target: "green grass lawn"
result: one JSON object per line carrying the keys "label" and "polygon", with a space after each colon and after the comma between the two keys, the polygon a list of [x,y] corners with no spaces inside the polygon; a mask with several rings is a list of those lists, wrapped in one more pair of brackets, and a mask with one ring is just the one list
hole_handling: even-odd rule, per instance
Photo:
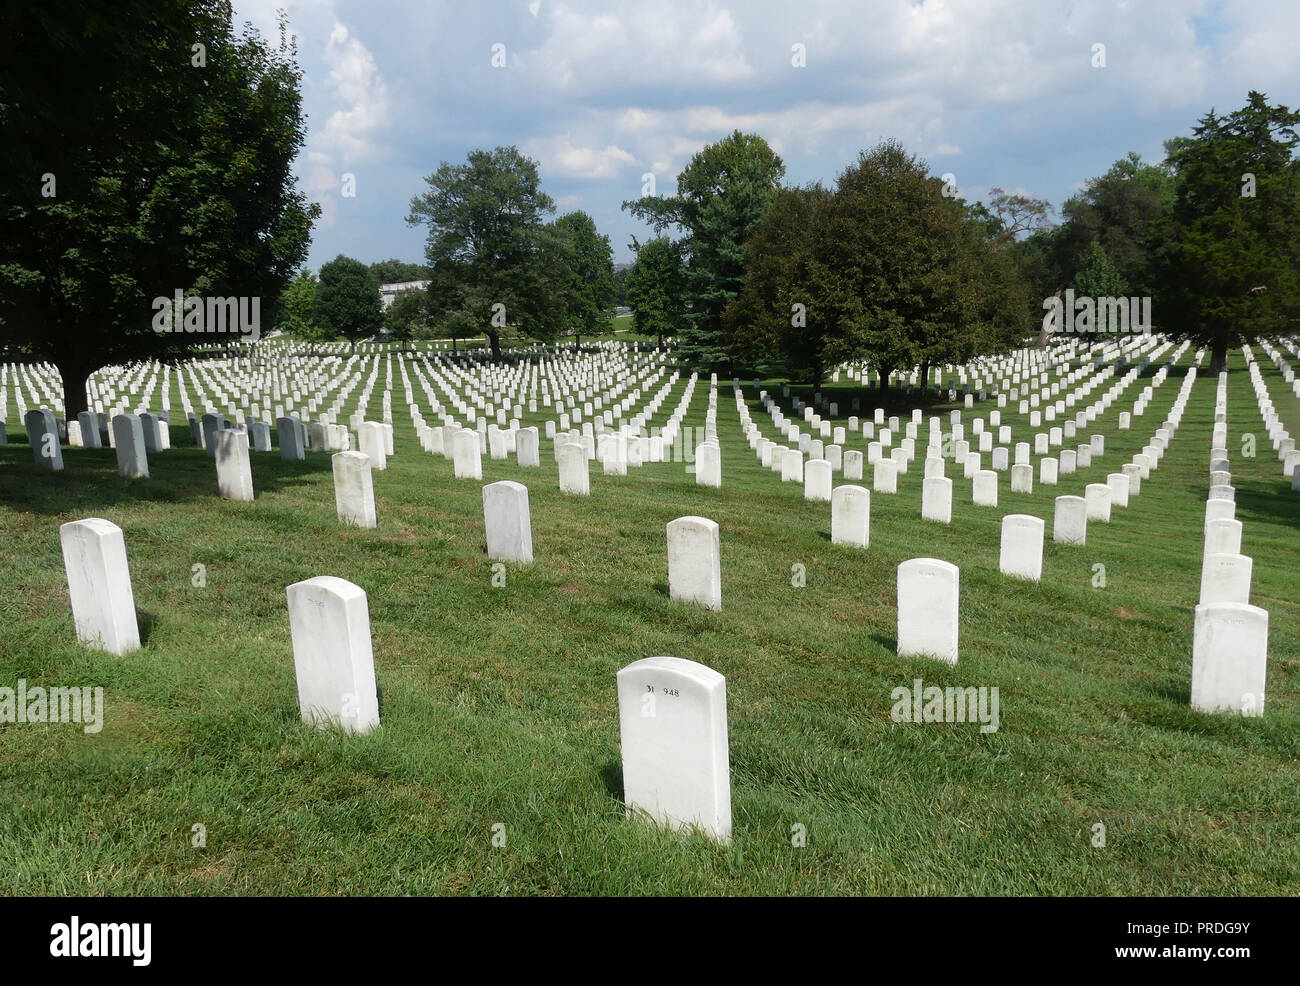
{"label": "green grass lawn", "polygon": [[[699,489],[682,464],[653,464],[610,478],[593,464],[591,498],[561,496],[549,441],[537,471],[483,458],[483,483],[513,478],[529,485],[536,561],[494,589],[484,543],[480,483],[454,480],[451,461],[420,452],[394,366],[396,454],[375,478],[378,530],[344,529],[337,523],[328,455],[287,464],[274,453],[253,455],[255,504],[219,500],[213,463],[172,413],[173,450],[153,457],[150,480],[119,479],[112,450],[65,450],[65,472],[38,475],[11,405],[8,447],[0,447],[0,685],[102,685],[108,713],[102,733],[87,736],[77,725],[0,725],[0,894],[871,894],[1220,895],[1293,894],[1300,890],[1300,499],[1280,476],[1239,351],[1232,357],[1228,416],[1244,552],[1254,558],[1253,602],[1271,613],[1267,711],[1262,719],[1202,715],[1189,709],[1192,614],[1198,587],[1215,381],[1203,371],[1168,454],[1129,508],[1090,528],[1084,548],[1050,542],[1051,500],[1118,471],[1162,423],[1177,393],[1190,352],[1128,432],[1114,426],[1149,380],[1135,381],[1099,422],[1108,447],[1091,469],[1017,496],[1003,474],[998,508],[975,508],[956,469],[952,525],[920,521],[920,468],[901,478],[899,495],[872,494],[871,548],[861,551],[829,543],[829,509],[762,468],[743,438],[728,379],[718,385],[723,489]],[[626,820],[623,812],[615,674],[620,667],[656,654],[706,663],[727,677],[734,833],[728,846]],[[383,725],[361,738],[314,731],[299,720],[284,587],[317,574],[342,576],[367,590]],[[76,643],[59,547],[58,524],[97,515],[124,528],[145,647],[119,659]],[[918,555],[944,558],[962,569],[959,665],[895,656],[896,565]],[[693,513],[722,525],[723,610],[712,614],[667,600],[665,523]],[[928,685],[998,686],[1002,722],[994,734],[970,724],[893,724],[890,691],[919,677]],[[1042,583],[1013,582],[997,572],[1000,517],[1015,511],[1049,519]],[[1267,360],[1261,364],[1280,411],[1296,433],[1297,403]],[[703,425],[709,384],[701,378],[686,423]],[[749,381],[744,388],[756,423],[776,437]],[[1003,412],[1016,441],[1032,441],[1026,419]],[[860,391],[828,383],[844,414]],[[1257,435],[1259,458],[1240,457],[1242,433]],[[662,425],[682,394],[681,379],[653,423]],[[194,824],[206,826],[206,848],[191,847]],[[793,565],[806,566],[807,587],[792,587]],[[807,847],[791,846],[793,825],[806,827]],[[206,567],[206,588],[191,584],[195,564]],[[1095,824],[1106,826],[1105,847],[1092,845]],[[370,412],[380,407],[383,365]]]}

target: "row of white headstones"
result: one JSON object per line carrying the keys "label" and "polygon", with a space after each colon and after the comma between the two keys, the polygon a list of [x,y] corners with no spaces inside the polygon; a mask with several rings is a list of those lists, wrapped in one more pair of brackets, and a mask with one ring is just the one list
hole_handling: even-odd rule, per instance
{"label": "row of white headstones", "polygon": [[[360,379],[358,357],[353,357],[331,374],[305,367],[305,382],[284,374],[283,360],[254,374],[250,360],[242,374],[240,360],[194,361],[179,368],[177,382],[182,402],[200,444],[204,444],[185,385],[186,373],[199,391],[201,405],[206,404],[213,415],[216,411],[199,381],[200,375],[215,390],[217,402],[226,402],[229,414],[237,420],[241,417],[227,390],[243,403],[244,424],[234,426],[248,432],[254,450],[269,450],[269,419],[258,425],[255,419],[269,417],[271,401],[285,400],[274,408],[277,419],[284,416],[285,409],[302,421],[304,417],[291,409],[306,394],[309,413],[325,401],[327,391],[337,384],[342,387],[329,409],[315,420],[328,429],[322,450],[339,449],[333,419]],[[501,390],[513,391],[515,415],[521,413],[524,390],[531,381],[529,412],[536,412],[537,383],[540,379],[543,406],[550,406],[547,372],[551,373],[556,392],[556,408],[565,396],[575,424],[593,413],[593,402],[589,400],[578,410],[577,403],[590,396],[599,378],[623,381],[639,367],[660,367],[656,376],[662,375],[664,354],[656,351],[637,355],[629,362],[626,352],[612,348],[597,355],[580,357],[574,364],[543,359],[536,368],[526,363],[508,371],[471,361],[480,372],[477,380],[453,361],[444,364],[439,356],[431,366],[426,355],[421,357],[439,385],[473,424],[476,410],[463,402],[457,384],[465,387],[477,408],[491,414],[493,408],[479,388],[495,389],[494,400],[502,402]],[[87,385],[94,409],[93,419],[89,412],[68,428],[70,446],[99,446],[98,432],[103,431],[107,444],[115,444],[116,430],[110,427],[110,418],[125,412],[130,400],[135,399],[137,414],[148,414],[160,371],[162,375],[162,420],[153,425],[145,418],[146,440],[151,429],[162,430],[159,442],[146,445],[169,448],[166,417],[170,409],[170,368],[157,363],[125,368],[108,368]],[[1021,358],[1022,367],[1010,381],[1018,384],[1031,365],[1034,370],[1063,367],[1074,352],[1073,344],[1048,357],[1030,353]],[[370,376],[350,422],[353,430],[358,429],[377,378],[380,357],[373,358]],[[32,373],[48,396],[58,392],[57,374],[50,368],[36,366]],[[390,355],[383,399],[384,424],[391,425],[392,359]],[[423,423],[412,400],[405,359],[398,361],[417,432]],[[612,419],[628,408],[631,400],[627,398],[596,420],[597,429],[613,423]],[[620,381],[613,389],[594,399],[595,411],[599,416],[602,396],[611,401],[628,386]],[[437,412],[441,410],[417,364],[416,370]],[[1122,351],[1123,346],[1102,347],[1103,357]],[[505,426],[506,409],[497,410],[497,425]],[[20,413],[25,411],[21,385],[16,392]],[[26,365],[14,368],[32,386]],[[569,428],[568,414],[562,414],[558,423],[561,430]],[[1034,394],[1031,402],[1036,408],[1040,395]],[[965,367],[955,369],[965,379]],[[511,421],[511,430],[518,429],[518,421]],[[1050,421],[1054,411],[1049,408],[1046,413]],[[8,365],[0,373],[8,375]],[[553,427],[548,423],[548,438]]]}
{"label": "row of white headstones", "polygon": [[[1268,677],[1269,611],[1251,605],[1251,580],[1255,562],[1242,552],[1243,523],[1236,519],[1236,497],[1227,449],[1227,372],[1219,374],[1214,396],[1214,425],[1210,439],[1209,496],[1205,503],[1204,543],[1201,552],[1201,585],[1192,634],[1192,707],[1210,712],[1236,711],[1246,715],[1264,715],[1265,684]],[[1278,434],[1270,427],[1274,450],[1279,448]],[[1251,360],[1248,347],[1244,354]]]}
{"label": "row of white headstones", "polygon": [[[706,666],[676,657],[656,656],[629,664],[617,676],[625,803],[630,814],[643,813],[664,826],[697,828],[723,841],[732,834],[725,678]],[[320,576],[286,588],[301,717],[306,722],[364,734],[380,723],[366,594],[360,587],[335,576]],[[62,525],[60,534],[76,629],[81,640],[123,655],[140,646],[123,531],[106,520],[95,518]],[[1192,705],[1207,711],[1237,710],[1246,715],[1263,715],[1268,613],[1243,602],[1203,600],[1197,608],[1193,648]],[[897,654],[933,658],[956,664],[958,656],[959,569],[953,564],[932,557],[903,561],[897,576]],[[716,611],[722,606],[720,528],[712,519],[690,516],[667,524],[669,599]],[[528,490],[521,484],[504,480],[482,488],[488,558],[528,565],[533,559]],[[1036,578],[1041,571],[1043,520],[1012,514],[1004,519],[1001,569],[1008,574]],[[832,539],[865,547],[870,497],[864,488],[842,487],[832,495]],[[1206,559],[1218,563],[1231,555],[1211,551],[1211,535],[1225,520],[1207,520]],[[1214,591],[1239,591],[1240,566],[1230,578],[1211,578]],[[370,459],[363,453],[342,452],[334,457],[337,477],[340,462],[362,460],[368,476]],[[1183,387],[1170,420],[1176,430],[1193,377]],[[1226,381],[1221,381],[1216,410],[1216,419],[1226,411]]]}
{"label": "row of white headstones", "polygon": [[[246,432],[248,442],[255,451],[270,451],[270,424],[256,419],[270,410],[269,403],[292,391],[286,399],[288,409],[311,387],[324,382],[327,388],[342,381],[343,388],[328,411],[318,417],[296,444],[326,451],[351,448],[345,429],[332,420],[362,376],[351,372],[356,356],[327,380],[324,373],[309,371],[304,389],[278,369],[265,370],[260,377],[220,371],[238,369],[238,361],[218,361],[209,367],[198,361],[182,367],[178,375],[178,385],[197,443],[214,452],[215,427],[208,422],[225,420],[212,409],[201,424],[194,416],[184,381],[186,371],[199,389],[202,401],[207,399],[195,371],[215,388],[218,401],[228,401],[227,388],[246,403],[252,397],[252,414],[245,410],[243,425],[225,425]],[[119,457],[119,470],[127,476],[147,476],[146,452],[160,451],[171,446],[166,415],[170,410],[168,366],[142,364],[132,368],[109,368],[104,379],[91,381],[88,388],[97,411],[84,413],[67,425],[69,445],[99,447],[101,430],[110,445],[115,446],[119,427],[115,419],[124,414],[131,394],[138,394],[136,412],[141,418],[139,429],[128,419],[121,427],[126,433],[126,445]],[[628,360],[626,350],[611,348],[593,357],[581,357],[575,368],[557,360],[551,360],[558,410],[562,396],[566,397],[575,423],[594,413],[591,400],[578,409],[576,403],[590,396],[604,370],[617,384],[594,399],[594,411],[599,415],[603,397],[611,402],[628,386],[628,379],[638,368],[656,370],[648,381],[663,376],[662,355],[658,350]],[[475,409],[467,406],[446,375],[463,383],[477,407],[491,414],[492,406],[478,387],[495,388],[494,400],[501,402],[501,389],[514,390],[514,399],[522,401],[525,388],[531,382],[530,412],[536,410],[536,388],[540,379],[543,405],[551,405],[544,360],[535,370],[530,363],[508,370],[479,366],[480,378],[476,381],[452,361],[444,366],[446,376],[422,357],[440,387],[472,423],[475,419]],[[513,449],[518,420],[510,420],[510,431],[497,435],[497,427],[505,424],[506,409],[497,410],[497,426],[487,426],[483,418],[478,421],[481,448],[499,458]],[[1027,355],[1021,359],[1025,373],[1031,364],[1038,380],[1037,370],[1065,365],[1074,352],[1073,344],[1052,356]],[[412,396],[404,359],[398,361],[415,425],[423,443],[433,446],[437,436],[430,436]],[[374,358],[371,373],[349,424],[359,432],[369,397],[378,375],[379,357]],[[639,435],[645,418],[656,410],[655,400],[647,411],[634,417],[630,426],[619,428],[618,447]],[[391,402],[392,364],[390,355],[383,398],[385,427],[391,428]],[[596,419],[598,430],[629,408],[639,391]],[[160,368],[163,382],[162,417],[144,409],[152,398]],[[61,456],[46,445],[40,463],[54,469],[62,468]],[[572,434],[571,439],[584,441],[589,459],[595,457],[590,423],[584,425],[582,438]],[[38,366],[34,375],[51,394],[57,389],[52,369],[44,376]],[[612,454],[606,462],[606,472],[619,472],[628,455]],[[547,438],[554,437],[556,423],[562,429],[569,427],[568,413],[562,413],[558,422],[547,422]],[[442,411],[417,363],[416,371],[437,414]],[[237,481],[222,483],[218,485],[242,497],[246,485]],[[325,391],[319,390],[307,400],[310,411],[325,399]],[[639,447],[644,461],[658,461],[642,443]],[[276,405],[277,427],[283,432],[283,407]],[[454,430],[460,424],[444,413],[444,421]],[[101,409],[110,401],[114,423]],[[1122,347],[1103,348],[1103,356],[1120,352]],[[24,406],[21,386],[17,390],[20,412]],[[239,416],[234,403],[227,403],[231,415]],[[662,390],[660,396],[676,380],[676,374]],[[1010,382],[1020,382],[1022,374],[1017,372]],[[1032,401],[1036,407],[1040,396],[1034,393]],[[292,411],[291,416],[302,422],[302,416]],[[522,410],[522,403],[513,408],[516,415]],[[282,441],[284,457],[301,457],[289,455]],[[266,399],[266,412],[257,402]],[[1043,372],[1040,380],[1045,383],[1049,374]],[[27,367],[16,368],[26,377]],[[1059,384],[1050,388],[1053,394],[1059,390]],[[965,377],[965,368],[957,367],[959,373]],[[216,379],[208,372],[215,366]],[[144,442],[138,440],[140,430],[144,435]],[[1046,411],[1050,421],[1054,409]],[[120,395],[117,389],[119,383],[124,389]],[[499,452],[497,446],[503,442],[505,447]]]}
{"label": "row of white headstones", "polygon": [[[654,657],[631,664],[617,675],[624,770],[625,800],[629,813],[644,813],[663,825],[698,827],[723,840],[730,836],[730,797],[724,678],[710,669],[682,658]],[[339,577],[319,576],[286,587],[300,714],[304,722],[321,727],[337,726],[349,733],[366,733],[379,725],[380,715],[366,593],[358,586]],[[80,641],[119,656],[141,648],[124,533],[120,527],[100,517],[62,524],[60,538],[76,632]],[[720,599],[719,537],[717,524],[703,518],[685,517],[668,524],[670,596],[675,599],[701,603],[701,593]],[[509,480],[482,488],[489,557],[523,564],[533,561],[527,488]]]}

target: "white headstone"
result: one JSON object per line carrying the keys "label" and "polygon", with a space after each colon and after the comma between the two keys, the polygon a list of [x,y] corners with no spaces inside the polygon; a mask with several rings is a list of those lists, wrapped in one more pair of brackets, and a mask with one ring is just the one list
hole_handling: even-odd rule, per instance
{"label": "white headstone", "polygon": [[521,428],[518,433],[516,450],[517,462],[520,467],[540,467],[540,446],[539,433],[536,427]]}
{"label": "white headstone", "polygon": [[870,507],[870,492],[863,487],[855,485],[842,485],[834,489],[831,496],[831,543],[844,544],[865,548],[869,547]]}
{"label": "white headstone", "polygon": [[488,558],[494,560],[530,564],[533,560],[533,552],[528,491],[523,484],[507,480],[485,485],[482,490]]}
{"label": "white headstone", "polygon": [[1249,603],[1253,563],[1250,557],[1241,554],[1211,553],[1203,557],[1199,603],[1203,605],[1222,602]]}
{"label": "white headstone", "polygon": [[856,450],[846,450],[843,454],[843,479],[848,480],[856,480],[861,481],[863,477],[863,454]]}
{"label": "white headstone", "polygon": [[64,467],[58,429],[53,413],[47,409],[34,409],[27,412],[24,417],[24,423],[32,449],[34,462],[38,467],[51,471],[61,471]]}
{"label": "white headstone", "polygon": [[1111,518],[1112,492],[1108,484],[1095,483],[1086,485],[1085,492],[1086,513],[1088,522],[1109,522]]}
{"label": "white headstone", "polygon": [[630,815],[642,811],[659,825],[677,828],[696,828],[721,841],[731,838],[731,807],[725,678],[702,664],[664,655],[637,661],[620,670],[617,675],[624,800]]}
{"label": "white headstone", "polygon": [[584,445],[574,442],[563,442],[558,449],[559,460],[558,467],[560,492],[577,495],[590,495],[589,466]]}
{"label": "white headstone", "polygon": [[336,502],[336,511],[339,522],[365,529],[377,528],[377,521],[370,459],[364,452],[347,451],[333,454],[332,465]]}
{"label": "white headstone", "polygon": [[958,659],[958,615],[959,569],[950,563],[933,558],[919,558],[906,561],[899,565],[897,579],[898,612],[897,617],[897,652],[899,656],[931,656],[955,665]]}
{"label": "white headstone", "polygon": [[363,422],[358,430],[358,450],[369,458],[371,469],[381,471],[386,470],[387,451],[386,446],[386,437],[383,424],[378,422]]}
{"label": "white headstone", "polygon": [[120,527],[103,518],[91,518],[60,525],[60,540],[77,638],[83,642],[119,656],[138,650],[141,645],[123,533]]}
{"label": "white headstone", "polygon": [[996,507],[998,502],[998,475],[996,471],[990,470],[979,470],[973,475],[972,492],[972,503],[977,506]]}
{"label": "white headstone", "polygon": [[1045,527],[1044,520],[1035,516],[1020,514],[1008,514],[1002,520],[999,568],[1002,573],[1010,576],[1037,581],[1041,580]]}
{"label": "white headstone", "polygon": [[1033,493],[1033,468],[1031,464],[1014,464],[1011,469],[1011,492],[1016,493]]}
{"label": "white headstone", "polygon": [[720,530],[717,523],[706,518],[695,516],[686,516],[670,522],[667,526],[669,593],[671,600],[697,604],[707,610],[721,610],[720,547]]}
{"label": "white headstone", "polygon": [[482,480],[481,449],[477,432],[470,429],[462,429],[457,432],[453,441],[454,478]]}
{"label": "white headstone", "polygon": [[147,478],[149,474],[143,426],[139,416],[135,414],[119,414],[112,418],[116,457],[120,476],[128,478]]}
{"label": "white headstone", "polygon": [[366,592],[340,577],[318,576],[286,587],[295,668],[302,721],[324,728],[334,723],[349,733],[367,733],[380,723]]}
{"label": "white headstone", "polygon": [[876,492],[893,494],[897,492],[897,466],[893,460],[883,457],[876,460],[874,466],[873,487]]}
{"label": "white headstone", "polygon": [[713,442],[706,441],[697,447],[695,469],[697,485],[720,489],[722,483],[720,446]]}
{"label": "white headstone", "polygon": [[1128,507],[1129,503],[1130,477],[1124,473],[1112,473],[1107,475],[1107,483],[1112,495],[1111,499],[1112,507]]}
{"label": "white headstone", "polygon": [[296,419],[284,416],[277,418],[276,427],[276,436],[280,451],[281,459],[288,461],[301,460],[305,458],[302,439],[301,430]]}
{"label": "white headstone", "polygon": [[1084,497],[1074,496],[1057,496],[1055,500],[1053,527],[1053,538],[1054,542],[1076,545],[1086,544],[1087,512],[1087,505]]}
{"label": "white headstone", "polygon": [[1235,519],[1219,519],[1207,522],[1204,526],[1204,537],[1203,556],[1211,554],[1240,554],[1243,523]]}
{"label": "white headstone", "polygon": [[234,429],[221,429],[215,433],[214,443],[218,485],[220,496],[226,499],[243,502],[252,502],[254,498],[247,434]]}
{"label": "white headstone", "polygon": [[953,492],[953,480],[941,476],[923,478],[922,489],[922,518],[946,524],[951,523]]}
{"label": "white headstone", "polygon": [[1191,707],[1206,712],[1233,711],[1246,716],[1262,716],[1264,712],[1267,664],[1268,612],[1262,609],[1245,603],[1222,602],[1195,606],[1191,692]]}
{"label": "white headstone", "polygon": [[804,495],[806,500],[822,502],[830,502],[832,489],[832,469],[830,463],[824,459],[812,459],[805,464]]}

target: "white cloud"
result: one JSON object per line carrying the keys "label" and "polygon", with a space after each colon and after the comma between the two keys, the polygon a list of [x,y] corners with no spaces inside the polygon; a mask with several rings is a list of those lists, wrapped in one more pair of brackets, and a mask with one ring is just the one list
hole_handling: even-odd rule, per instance
{"label": "white cloud", "polygon": [[525,151],[540,161],[544,174],[574,178],[603,179],[616,177],[620,166],[634,164],[636,159],[633,155],[614,144],[609,144],[602,149],[574,145],[568,133],[554,137],[529,140],[525,145]]}
{"label": "white cloud", "polygon": [[550,33],[542,44],[523,53],[520,65],[541,85],[578,92],[594,92],[612,86],[707,83],[742,83],[756,74],[746,55],[742,33],[731,12],[711,2],[633,4],[622,7],[618,13],[608,13],[601,5],[588,2],[558,3],[549,14]]}
{"label": "white cloud", "polygon": [[323,129],[313,143],[313,149],[330,154],[346,163],[361,163],[370,159],[376,150],[375,134],[386,126],[389,120],[389,104],[388,87],[379,71],[373,56],[363,43],[350,35],[347,27],[341,22],[335,22],[324,55],[329,71],[327,83],[342,106],[330,115]]}

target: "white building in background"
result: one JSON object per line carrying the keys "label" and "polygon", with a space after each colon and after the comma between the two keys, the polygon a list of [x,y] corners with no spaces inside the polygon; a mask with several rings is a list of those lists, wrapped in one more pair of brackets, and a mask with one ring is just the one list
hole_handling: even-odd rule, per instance
{"label": "white building in background", "polygon": [[398,294],[411,291],[424,290],[429,284],[430,280],[416,280],[418,281],[398,282],[380,285],[381,307],[386,310],[391,305]]}

